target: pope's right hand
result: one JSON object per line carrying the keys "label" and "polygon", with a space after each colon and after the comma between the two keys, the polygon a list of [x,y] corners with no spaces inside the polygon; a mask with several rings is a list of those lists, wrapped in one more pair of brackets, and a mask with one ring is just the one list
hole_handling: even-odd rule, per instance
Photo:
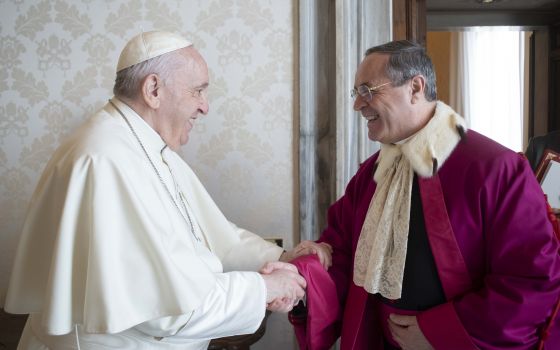
{"label": "pope's right hand", "polygon": [[297,302],[303,298],[305,294],[306,282],[304,278],[297,273],[297,269],[291,264],[280,262],[272,262],[265,265],[260,272],[265,282],[267,290],[267,309],[279,312],[289,312]]}

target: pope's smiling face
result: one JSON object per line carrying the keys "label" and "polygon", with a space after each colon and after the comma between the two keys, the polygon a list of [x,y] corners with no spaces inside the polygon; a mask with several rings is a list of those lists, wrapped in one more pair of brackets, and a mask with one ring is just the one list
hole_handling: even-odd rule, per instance
{"label": "pope's smiling face", "polygon": [[164,89],[166,90],[165,97],[162,101],[162,114],[164,115],[166,127],[164,129],[162,137],[169,146],[175,150],[188,142],[190,133],[199,114],[207,114],[209,108],[207,96],[207,90],[209,83],[208,69],[206,63],[200,54],[194,48],[191,47],[180,50],[180,54],[183,59],[183,63],[173,74],[172,78],[165,83]]}
{"label": "pope's smiling face", "polygon": [[389,54],[378,53],[374,53],[365,57],[365,58],[359,66],[355,76],[355,88],[364,85],[371,87],[381,86],[371,93],[371,100],[358,94],[355,99],[354,106],[355,110],[361,112],[362,116],[367,120],[368,136],[371,140],[386,143],[393,143],[405,139],[415,132],[411,122],[414,115],[411,102],[411,98],[412,90],[409,81],[400,86],[394,86],[386,74],[386,67],[389,58]]}

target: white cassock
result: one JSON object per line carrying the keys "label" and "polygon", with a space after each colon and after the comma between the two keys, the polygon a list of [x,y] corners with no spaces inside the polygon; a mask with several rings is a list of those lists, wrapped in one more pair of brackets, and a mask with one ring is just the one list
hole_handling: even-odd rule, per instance
{"label": "white cassock", "polygon": [[31,314],[20,341],[19,349],[142,349],[206,349],[211,338],[255,332],[263,319],[266,305],[266,289],[263,279],[256,271],[267,261],[276,261],[282,253],[282,249],[245,230],[238,228],[226,219],[187,164],[174,152],[167,147],[159,135],[127,105],[113,97],[114,106],[109,104],[92,117],[57,150],[48,164],[33,195],[18,248],[6,300],[5,310],[12,313]]}

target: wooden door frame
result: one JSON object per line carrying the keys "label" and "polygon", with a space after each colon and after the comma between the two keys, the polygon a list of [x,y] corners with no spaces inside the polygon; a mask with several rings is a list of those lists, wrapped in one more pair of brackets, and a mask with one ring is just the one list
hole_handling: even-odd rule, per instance
{"label": "wooden door frame", "polygon": [[393,0],[393,9],[392,13],[393,17],[393,40],[401,40],[405,39],[414,41],[424,46],[426,45],[427,19],[426,4],[426,0]]}

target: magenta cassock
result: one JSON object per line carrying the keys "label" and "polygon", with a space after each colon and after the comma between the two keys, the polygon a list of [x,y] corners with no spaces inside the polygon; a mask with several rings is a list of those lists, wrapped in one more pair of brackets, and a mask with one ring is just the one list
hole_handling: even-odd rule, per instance
{"label": "magenta cassock", "polygon": [[[420,193],[429,241],[447,302],[422,312],[400,311],[387,306],[352,282],[353,259],[364,218],[376,187],[373,176],[377,154],[367,159],[349,184],[344,195],[328,211],[328,225],[319,240],[333,245],[333,266],[326,273],[313,255],[301,258],[294,263],[308,281],[307,302],[307,316],[291,316],[301,349],[327,349],[341,335],[341,349],[383,349],[383,337],[387,313],[417,314],[421,330],[436,350],[489,349],[536,349],[544,326],[560,296],[560,266],[559,245],[547,215],[544,197],[527,161],[520,155],[473,131],[469,131],[434,177],[419,179]],[[560,320],[556,320],[545,343],[545,349],[560,349]]]}

